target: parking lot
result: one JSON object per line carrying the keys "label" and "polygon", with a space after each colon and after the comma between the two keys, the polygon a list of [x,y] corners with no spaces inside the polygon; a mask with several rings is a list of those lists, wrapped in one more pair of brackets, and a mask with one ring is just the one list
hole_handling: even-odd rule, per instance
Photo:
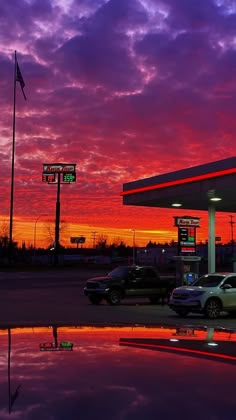
{"label": "parking lot", "polygon": [[[104,302],[99,305],[91,305],[83,293],[83,288],[86,280],[92,273],[88,271],[79,272],[67,270],[69,271],[48,271],[34,273],[30,272],[4,273],[0,272],[0,321],[1,327],[10,325],[15,326],[49,325],[52,324],[75,325],[89,325],[93,324],[100,325],[108,324],[149,325],[184,325],[188,324],[192,325],[234,328],[236,325],[236,319],[223,314],[219,319],[212,321],[206,319],[200,315],[190,315],[186,318],[180,318],[166,305],[150,305],[147,299],[124,300],[122,304],[117,306],[111,306]],[[93,276],[99,274],[98,271],[93,271]]]}

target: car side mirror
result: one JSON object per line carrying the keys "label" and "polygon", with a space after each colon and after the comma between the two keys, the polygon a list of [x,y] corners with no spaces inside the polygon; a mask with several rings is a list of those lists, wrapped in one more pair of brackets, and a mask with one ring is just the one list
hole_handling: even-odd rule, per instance
{"label": "car side mirror", "polygon": [[231,285],[226,283],[226,285],[225,283],[222,287],[223,290],[227,290],[232,288],[232,286]]}

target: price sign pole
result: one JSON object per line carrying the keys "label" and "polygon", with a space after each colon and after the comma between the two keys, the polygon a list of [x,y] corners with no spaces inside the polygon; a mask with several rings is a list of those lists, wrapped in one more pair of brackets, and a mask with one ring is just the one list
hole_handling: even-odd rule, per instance
{"label": "price sign pole", "polygon": [[59,261],[60,239],[60,189],[61,183],[66,184],[76,181],[76,164],[55,163],[53,164],[43,164],[42,181],[51,184],[57,184],[57,192],[56,207],[55,230],[54,256],[54,265],[58,265]]}
{"label": "price sign pole", "polygon": [[57,194],[56,209],[55,228],[55,252],[54,265],[58,265],[58,260],[60,244],[59,241],[60,223],[60,191],[61,177],[59,172],[57,179]]}

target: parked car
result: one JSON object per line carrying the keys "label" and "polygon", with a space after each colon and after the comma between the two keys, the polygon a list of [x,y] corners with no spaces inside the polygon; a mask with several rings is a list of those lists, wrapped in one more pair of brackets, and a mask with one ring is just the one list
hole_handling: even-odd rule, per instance
{"label": "parked car", "polygon": [[104,299],[112,305],[120,304],[121,300],[125,298],[143,297],[147,297],[151,303],[158,303],[160,299],[163,299],[168,296],[175,286],[175,277],[165,276],[161,277],[157,269],[150,266],[140,266],[135,265],[131,266],[120,266],[109,272],[106,276],[91,278],[87,280],[84,290],[84,294],[88,297],[91,303],[98,304]]}
{"label": "parked car", "polygon": [[202,276],[193,282],[191,286],[183,286],[174,289],[170,297],[169,304],[170,308],[181,316],[186,316],[191,312],[204,314],[207,318],[214,319],[218,318],[222,311],[229,312],[236,312],[236,273],[210,273]]}

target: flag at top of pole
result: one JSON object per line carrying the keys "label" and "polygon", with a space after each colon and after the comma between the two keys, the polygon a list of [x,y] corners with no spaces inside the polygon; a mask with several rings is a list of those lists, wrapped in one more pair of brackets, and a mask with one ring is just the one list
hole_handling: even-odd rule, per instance
{"label": "flag at top of pole", "polygon": [[15,52],[15,56],[14,77],[14,89],[13,112],[13,123],[12,146],[12,153],[11,176],[11,181],[10,204],[10,210],[9,233],[9,263],[11,264],[12,263],[13,251],[13,217],[14,197],[14,172],[15,170],[14,166],[15,156],[15,130],[16,122],[15,124],[16,118],[16,83],[19,82],[24,98],[26,101],[26,96],[24,92],[25,83],[17,60],[16,51]]}
{"label": "flag at top of pole", "polygon": [[20,83],[21,88],[22,92],[23,95],[25,100],[27,100],[26,96],[24,92],[25,83],[19,66],[18,64],[17,57],[16,59],[16,68],[15,77],[15,81]]}

